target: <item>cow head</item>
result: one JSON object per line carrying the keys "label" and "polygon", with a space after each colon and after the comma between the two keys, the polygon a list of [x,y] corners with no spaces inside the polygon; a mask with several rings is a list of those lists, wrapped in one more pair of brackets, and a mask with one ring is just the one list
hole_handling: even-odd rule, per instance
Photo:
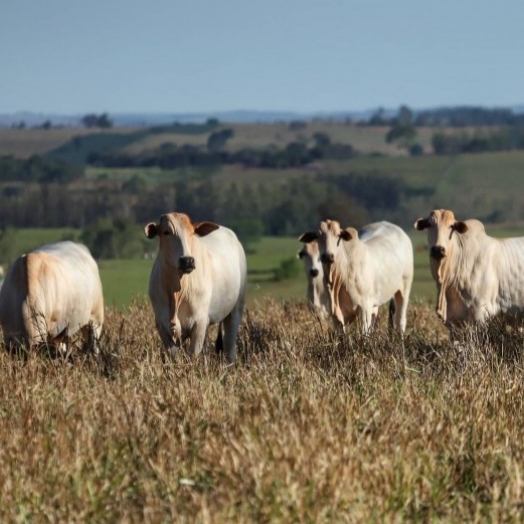
{"label": "cow head", "polygon": [[196,267],[195,259],[192,253],[192,242],[194,235],[201,237],[206,235],[218,229],[219,225],[209,222],[192,223],[189,217],[182,213],[170,213],[161,216],[159,224],[149,223],[144,228],[146,237],[150,239],[158,236],[160,241],[159,251],[166,262],[170,265],[177,268],[181,274],[187,274],[192,272]]}
{"label": "cow head", "polygon": [[340,245],[341,241],[349,241],[354,238],[358,238],[358,234],[354,228],[342,229],[338,221],[330,220],[320,221],[319,230],[316,232],[308,232],[302,235],[299,240],[306,243],[310,243],[317,239],[321,262],[328,267],[335,261],[336,254],[341,247]]}
{"label": "cow head", "polygon": [[323,269],[322,264],[320,259],[320,255],[317,241],[313,241],[309,243],[304,243],[302,249],[297,252],[297,258],[303,260],[306,272],[308,276],[313,279],[323,275]]}
{"label": "cow head", "polygon": [[421,231],[427,229],[428,239],[428,246],[430,257],[437,262],[439,262],[449,255],[453,240],[453,234],[463,234],[469,229],[465,222],[456,220],[452,211],[442,209],[438,209],[432,211],[428,217],[419,219],[414,224],[415,229]]}

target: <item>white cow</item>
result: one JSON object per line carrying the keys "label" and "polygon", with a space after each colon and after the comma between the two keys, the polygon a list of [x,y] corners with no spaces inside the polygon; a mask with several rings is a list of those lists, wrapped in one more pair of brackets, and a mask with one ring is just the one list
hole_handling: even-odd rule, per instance
{"label": "white cow", "polygon": [[427,230],[431,273],[437,285],[437,314],[449,328],[460,324],[482,322],[495,315],[504,314],[521,317],[524,310],[524,237],[496,239],[487,235],[483,224],[477,220],[458,221],[451,210],[437,209],[431,212],[427,218],[418,219],[413,226],[418,230]]}
{"label": "white cow", "polygon": [[6,345],[32,347],[47,343],[62,343],[71,335],[81,330],[86,340],[97,350],[96,344],[102,329],[104,318],[104,304],[102,288],[97,265],[86,246],[69,241],[64,241],[42,246],[18,258],[9,268],[0,291],[0,320]]}
{"label": "white cow", "polygon": [[332,308],[333,314],[343,326],[350,323],[358,316],[364,333],[369,333],[379,306],[393,298],[395,303],[394,324],[399,333],[404,333],[406,326],[406,314],[413,277],[413,249],[410,239],[400,227],[384,221],[367,225],[359,233],[353,228],[341,229],[339,222],[331,220],[320,221],[319,231],[305,233],[300,239],[303,243],[318,240],[322,263],[330,265],[330,283],[333,303]]}
{"label": "white cow", "polygon": [[313,241],[309,243],[304,243],[303,247],[297,253],[297,257],[303,261],[307,279],[307,298],[314,312],[318,313],[320,317],[324,318],[331,315],[331,300],[327,277],[324,273],[323,265],[320,259],[320,254],[317,241]]}
{"label": "white cow", "polygon": [[222,323],[224,330],[224,344],[229,362],[234,363],[236,356],[236,337],[240,324],[245,302],[247,274],[245,253],[236,235],[229,229],[210,222],[192,223],[187,215],[180,213],[163,214],[158,224],[150,223],[145,226],[145,234],[149,239],[159,236],[159,250],[150,276],[149,293],[156,320],[156,326],[165,348],[175,357],[184,339],[190,338],[189,353],[195,357],[201,352],[208,325]]}

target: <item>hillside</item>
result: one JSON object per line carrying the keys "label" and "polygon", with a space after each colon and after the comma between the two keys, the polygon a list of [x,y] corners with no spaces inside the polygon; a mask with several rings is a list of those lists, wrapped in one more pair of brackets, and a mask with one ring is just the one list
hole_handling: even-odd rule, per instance
{"label": "hillside", "polygon": [[[122,150],[134,154],[138,154],[165,144],[205,146],[211,129],[205,125],[194,125],[193,129],[189,125],[154,127],[116,127],[106,130],[102,130],[69,127],[44,129],[0,129],[0,155],[13,155],[19,158],[27,158],[38,153],[78,161],[79,152],[84,151],[85,155],[94,150]],[[294,129],[292,125],[285,123],[252,124],[222,123],[221,127],[232,128],[234,137],[226,143],[229,150],[234,151],[244,148],[263,148],[270,145],[285,146],[294,141],[311,141],[315,133],[326,133],[331,137],[332,141],[351,145],[357,150],[366,153],[373,152],[392,155],[406,154],[395,145],[387,144],[383,139],[388,128],[376,126],[362,126],[345,122],[313,121],[300,125]],[[429,152],[432,129],[422,127],[419,131],[419,141]]]}

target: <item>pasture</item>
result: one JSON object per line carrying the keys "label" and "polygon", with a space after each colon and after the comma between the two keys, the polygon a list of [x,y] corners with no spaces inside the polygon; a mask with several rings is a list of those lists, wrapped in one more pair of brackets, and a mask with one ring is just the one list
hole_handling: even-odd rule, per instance
{"label": "pasture", "polygon": [[77,521],[82,522],[262,522],[519,521],[523,518],[522,487],[524,444],[522,335],[493,324],[487,330],[471,333],[461,347],[451,346],[431,307],[421,301],[410,308],[405,346],[389,340],[383,326],[371,338],[360,338],[353,329],[343,338],[319,324],[301,301],[281,303],[269,300],[246,313],[239,336],[238,365],[227,368],[207,344],[207,360],[163,362],[149,304],[137,300],[124,311],[108,308],[101,358],[76,352],[68,361],[33,352],[22,357],[0,352],[0,436],[1,442],[0,519],[5,522]]}
{"label": "pasture", "polygon": [[[290,278],[275,280],[273,275],[283,261],[293,259],[302,245],[296,238],[280,237],[264,237],[247,253],[248,267],[248,306],[256,307],[267,299],[284,300],[302,300],[306,294],[306,280],[301,261],[296,260],[297,273]],[[133,299],[147,296],[149,277],[154,260],[146,259],[130,259],[126,260],[98,260],[106,304],[124,310],[129,306]],[[415,275],[411,295],[412,299],[433,302],[436,294],[435,285],[430,274],[425,232],[408,231],[413,242],[415,257]],[[17,249],[20,254],[45,243],[53,242],[66,238],[78,239],[79,231],[69,228],[57,228],[53,229],[17,229]],[[488,234],[498,237],[524,235],[524,228],[517,226],[487,225]],[[142,228],[137,226],[137,235],[141,237],[143,233]],[[156,243],[151,247],[156,253]]]}

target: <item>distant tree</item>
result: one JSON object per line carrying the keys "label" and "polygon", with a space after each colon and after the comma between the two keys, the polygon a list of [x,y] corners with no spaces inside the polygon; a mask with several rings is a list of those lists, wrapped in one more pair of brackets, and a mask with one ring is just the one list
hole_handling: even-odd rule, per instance
{"label": "distant tree", "polygon": [[207,140],[207,144],[208,150],[213,151],[219,151],[223,149],[228,139],[234,136],[234,131],[232,128],[222,129],[222,130],[211,133]]}
{"label": "distant tree", "polygon": [[312,136],[317,146],[322,147],[329,146],[331,143],[331,139],[329,135],[327,133],[323,132],[315,132]]}
{"label": "distant tree", "polygon": [[399,142],[401,146],[407,147],[412,140],[416,137],[417,133],[416,128],[412,125],[404,125],[399,123],[392,126],[385,136],[386,143]]}
{"label": "distant tree", "polygon": [[114,125],[113,124],[109,117],[107,113],[103,113],[98,117],[97,126],[101,128],[110,128]]}
{"label": "distant tree", "polygon": [[81,120],[83,125],[87,128],[91,128],[96,127],[98,122],[98,118],[97,115],[92,113],[93,114],[86,114]]}
{"label": "distant tree", "polygon": [[237,236],[247,252],[253,252],[253,245],[260,241],[264,232],[264,224],[260,219],[252,218],[246,218],[244,219],[234,220],[226,224],[237,234]]}
{"label": "distant tree", "polygon": [[44,121],[40,127],[43,129],[50,129],[52,126],[52,124],[50,120],[46,120],[45,123]]}
{"label": "distant tree", "polygon": [[139,234],[139,230],[134,223],[128,220],[118,219],[110,219],[104,218],[97,221],[84,229],[80,236],[80,240],[88,246],[95,258],[109,259],[120,258],[134,258],[142,256],[144,252],[144,242]]}
{"label": "distant tree", "polygon": [[294,120],[296,121],[291,121],[288,126],[290,130],[295,131],[302,130],[306,128],[307,128],[307,122],[300,120]]}
{"label": "distant tree", "polygon": [[397,120],[398,125],[406,127],[413,126],[413,112],[409,107],[405,105],[401,105],[399,109],[398,115],[396,120]]}
{"label": "distant tree", "polygon": [[339,221],[342,227],[352,226],[358,228],[368,222],[369,216],[365,208],[350,196],[336,192],[330,195],[328,199],[319,204],[318,209],[318,213],[322,220],[330,219]]}
{"label": "distant tree", "polygon": [[403,104],[399,109],[397,117],[392,120],[392,125],[385,137],[385,141],[388,143],[398,142],[399,147],[407,149],[411,146],[417,134],[417,133],[414,123],[413,113],[409,107]]}
{"label": "distant tree", "polygon": [[301,267],[296,257],[290,257],[280,262],[279,266],[273,270],[273,279],[276,281],[280,281],[297,277],[301,271]]}
{"label": "distant tree", "polygon": [[418,143],[413,143],[409,148],[409,154],[412,156],[421,156],[424,154],[424,150],[422,146]]}
{"label": "distant tree", "polygon": [[101,128],[110,128],[113,124],[109,117],[107,113],[99,115],[92,113],[85,115],[81,120],[84,127],[88,128],[92,128],[96,127]]}
{"label": "distant tree", "polygon": [[138,194],[142,193],[145,189],[147,184],[143,177],[137,174],[135,174],[128,180],[122,185],[122,191],[127,192],[133,194]]}
{"label": "distant tree", "polygon": [[369,125],[374,126],[382,126],[387,124],[387,122],[385,116],[385,112],[384,108],[381,107],[377,109],[377,110],[371,117],[368,122]]}

